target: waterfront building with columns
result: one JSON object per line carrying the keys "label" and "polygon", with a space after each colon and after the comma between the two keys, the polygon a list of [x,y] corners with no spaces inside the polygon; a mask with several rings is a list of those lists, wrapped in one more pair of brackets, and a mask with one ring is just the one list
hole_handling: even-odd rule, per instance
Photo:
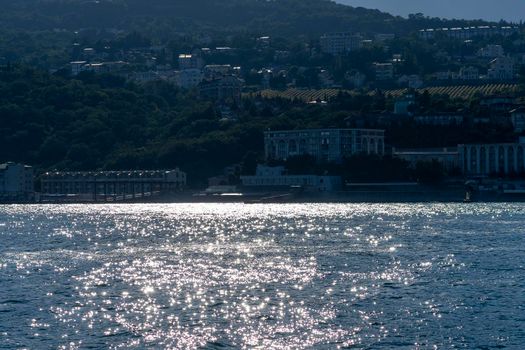
{"label": "waterfront building with columns", "polygon": [[525,172],[525,138],[521,136],[519,142],[515,143],[481,144],[458,145],[458,149],[460,157],[460,165],[464,174],[471,176],[486,176],[494,174],[500,174],[504,175],[515,174],[520,174]]}
{"label": "waterfront building with columns", "polygon": [[124,196],[129,195],[134,197],[139,194],[167,193],[180,191],[186,187],[186,173],[181,171],[177,168],[172,170],[143,170],[109,171],[73,172],[47,172],[41,175],[41,180],[42,194],[47,195],[84,195],[91,200],[96,201],[98,197],[105,198],[109,196]]}
{"label": "waterfront building with columns", "polygon": [[318,162],[340,162],[346,157],[358,154],[365,154],[384,155],[385,150],[384,137],[384,130],[376,129],[302,129],[304,130],[269,131],[265,132],[264,136],[265,148],[265,155],[267,160],[286,160],[291,157],[295,156],[308,155],[315,157]]}

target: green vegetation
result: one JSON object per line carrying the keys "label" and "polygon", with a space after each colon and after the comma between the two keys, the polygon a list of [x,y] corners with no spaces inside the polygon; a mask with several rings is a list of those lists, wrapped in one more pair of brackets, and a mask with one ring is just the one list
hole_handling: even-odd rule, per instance
{"label": "green vegetation", "polygon": [[[169,168],[181,165],[186,170],[205,177],[231,163],[240,160],[249,149],[260,149],[261,135],[249,124],[243,126],[221,122],[211,103],[199,101],[192,93],[183,94],[170,85],[160,82],[141,87],[127,84],[121,79],[113,76],[82,74],[76,79],[70,79],[23,67],[5,67],[0,70],[0,114],[2,118],[0,129],[0,159],[19,161],[35,165],[39,169],[69,169],[73,170],[145,168]],[[247,148],[238,148],[241,143]]]}
{"label": "green vegetation", "polygon": [[[35,165],[38,170],[60,169],[67,170],[162,168],[180,167],[189,173],[192,185],[203,185],[208,177],[220,173],[223,167],[244,161],[245,169],[253,170],[256,162],[262,158],[263,142],[263,131],[269,129],[281,129],[354,126],[348,115],[385,108],[391,101],[368,95],[339,95],[326,106],[310,106],[303,103],[280,99],[245,98],[239,107],[231,106],[238,116],[237,120],[224,119],[213,103],[200,100],[192,91],[184,92],[165,82],[157,82],[139,86],[128,83],[116,76],[84,73],[74,79],[21,66],[7,66],[0,69],[0,159],[17,161]],[[454,145],[461,142],[499,140],[513,137],[512,131],[508,126],[486,125],[467,127],[461,125],[445,127],[422,127],[407,121],[393,124],[387,127],[387,143],[399,147],[429,146],[433,147]],[[392,160],[377,165],[378,160],[355,158],[344,164],[349,169],[365,169],[365,174],[328,167],[324,170],[351,173],[350,179],[361,179],[373,173],[395,179],[407,178],[399,162]],[[448,104],[455,107],[462,102],[442,98],[427,101],[428,106]],[[312,162],[296,162],[290,169],[301,169],[301,163],[307,164]],[[361,126],[378,127],[371,119]]]}
{"label": "green vegetation", "polygon": [[[274,129],[353,127],[386,128],[387,145],[398,147],[444,147],[466,142],[512,141],[515,136],[511,127],[504,123],[475,124],[471,118],[490,113],[480,105],[480,96],[500,92],[519,92],[519,85],[502,83],[479,86],[431,87],[415,91],[419,113],[455,112],[468,109],[471,117],[459,126],[422,126],[409,119],[387,117],[394,107],[394,99],[407,91],[396,84],[395,79],[387,82],[376,82],[373,62],[395,62],[395,76],[417,74],[428,83],[438,71],[456,71],[481,47],[492,42],[482,38],[467,42],[439,37],[429,41],[419,40],[414,32],[425,27],[448,27],[482,25],[480,21],[449,21],[415,15],[405,19],[376,11],[345,6],[326,0],[181,0],[114,0],[86,1],[76,0],[14,1],[0,0],[0,162],[10,160],[32,164],[40,171],[53,169],[68,170],[161,168],[179,167],[189,174],[190,185],[204,185],[208,177],[219,174],[225,166],[241,162],[245,174],[252,173],[263,156],[263,130]],[[205,64],[226,64],[243,67],[238,74],[246,81],[246,93],[240,103],[219,104],[200,99],[196,90],[182,90],[163,80],[140,84],[129,82],[127,73],[163,73],[163,78],[175,80],[170,74],[178,67],[178,54],[210,47],[199,52]],[[291,160],[286,164],[291,172],[341,173],[350,181],[374,181],[417,179],[423,182],[439,182],[441,170],[428,163],[410,170],[400,160],[358,156],[347,160],[343,164],[318,167],[306,159]],[[365,40],[379,33],[397,34],[384,42],[376,40],[359,49],[335,56],[322,53],[319,38],[322,34],[340,31],[360,33]],[[126,68],[117,75],[82,73],[72,78],[67,64],[75,59],[96,62],[127,61]],[[494,39],[511,55],[525,50],[519,33],[511,37]],[[364,85],[356,90],[351,80],[358,73],[364,76]],[[259,42],[257,37],[269,35],[268,42]],[[229,46],[232,50],[215,50]]]}

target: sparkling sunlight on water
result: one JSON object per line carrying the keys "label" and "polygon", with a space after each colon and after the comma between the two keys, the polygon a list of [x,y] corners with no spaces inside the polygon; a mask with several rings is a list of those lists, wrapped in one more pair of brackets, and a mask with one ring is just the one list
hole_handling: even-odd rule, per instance
{"label": "sparkling sunlight on water", "polygon": [[422,205],[320,205],[165,204],[159,205],[0,206],[0,348],[60,349],[199,348],[292,349],[315,348],[397,348],[412,349],[496,347],[524,348],[525,341],[525,205]]}

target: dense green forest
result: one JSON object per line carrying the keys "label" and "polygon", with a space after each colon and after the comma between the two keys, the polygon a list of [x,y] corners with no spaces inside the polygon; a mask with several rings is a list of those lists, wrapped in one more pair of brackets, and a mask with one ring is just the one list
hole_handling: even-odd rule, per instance
{"label": "dense green forest", "polygon": [[[6,67],[0,70],[0,114],[2,121],[0,128],[0,159],[17,161],[33,164],[40,170],[49,169],[76,169],[169,168],[182,165],[190,171],[205,176],[224,166],[240,159],[251,149],[260,149],[261,139],[256,119],[250,123],[232,125],[222,122],[211,103],[200,101],[191,93],[182,93],[170,85],[160,82],[140,87],[127,84],[120,77],[85,74],[74,80],[51,75],[34,69]],[[246,148],[239,148],[240,143]]]}

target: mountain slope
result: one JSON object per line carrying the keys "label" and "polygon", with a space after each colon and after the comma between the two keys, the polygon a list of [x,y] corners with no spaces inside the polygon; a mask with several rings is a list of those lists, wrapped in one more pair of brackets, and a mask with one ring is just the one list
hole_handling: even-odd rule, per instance
{"label": "mountain slope", "polygon": [[380,32],[405,32],[414,29],[414,23],[379,11],[342,5],[328,0],[191,0],[108,0],[92,1],[70,0],[46,0],[36,1],[24,0],[14,3],[5,0],[1,0],[0,4],[5,10],[0,16],[3,27],[33,30],[63,28],[72,30],[83,28],[143,29],[153,25],[170,27],[172,31],[185,32],[204,30],[265,32],[269,34],[295,35],[300,34],[314,35],[326,32],[341,31]]}

